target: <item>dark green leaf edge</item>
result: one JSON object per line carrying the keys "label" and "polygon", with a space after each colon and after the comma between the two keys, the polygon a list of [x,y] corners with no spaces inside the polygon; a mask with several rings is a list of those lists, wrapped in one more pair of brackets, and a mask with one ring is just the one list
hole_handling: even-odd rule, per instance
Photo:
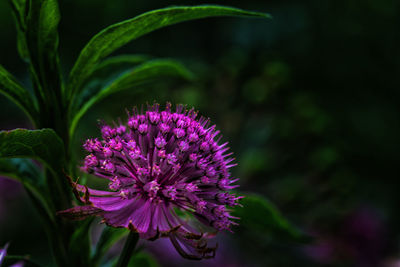
{"label": "dark green leaf edge", "polygon": [[236,16],[247,17],[272,18],[269,14],[265,13],[246,11],[241,9],[215,5],[203,5],[199,6],[179,6],[171,7],[150,11],[128,20],[123,21],[112,25],[106,28],[94,36],[82,50],[70,73],[68,91],[66,93],[68,99],[74,98],[80,92],[82,84],[92,72],[97,64],[104,58],[119,48],[131,41],[157,29],[170,25],[185,21],[215,16]]}
{"label": "dark green leaf edge", "polygon": [[[44,128],[46,129],[35,130],[21,129],[16,129],[8,131],[0,131],[0,158],[33,158],[41,161],[55,173],[62,171],[64,160],[64,147],[62,139],[57,135],[53,129]],[[44,146],[47,149],[42,150]]]}
{"label": "dark green leaf edge", "polygon": [[[84,103],[88,100],[89,96],[94,94],[101,90],[105,86],[112,80],[117,78],[137,65],[151,59],[151,57],[147,55],[120,55],[105,59],[104,61],[97,65],[97,66],[93,72],[87,79],[83,84],[83,88],[82,92],[76,99],[76,101],[70,103],[70,114],[75,114]],[[95,87],[94,89],[91,87]]]}
{"label": "dark green leaf edge", "polygon": [[36,99],[32,97],[30,93],[18,82],[16,78],[14,78],[12,74],[7,71],[4,67],[0,65],[0,92],[8,98],[18,106],[24,112],[34,125],[38,122],[36,121],[38,116]]}
{"label": "dark green leaf edge", "polygon": [[195,76],[180,63],[176,61],[168,59],[160,59],[149,61],[138,66],[118,78],[96,94],[87,101],[85,103],[75,115],[74,113],[70,128],[70,134],[72,137],[78,124],[83,115],[95,104],[109,95],[128,89],[132,89],[139,85],[153,80],[160,77],[171,76],[180,77],[187,80],[192,80]]}

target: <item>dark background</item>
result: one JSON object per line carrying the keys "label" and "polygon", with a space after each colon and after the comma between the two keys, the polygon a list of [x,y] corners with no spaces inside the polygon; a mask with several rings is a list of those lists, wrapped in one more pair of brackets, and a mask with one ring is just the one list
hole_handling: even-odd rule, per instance
{"label": "dark background", "polygon": [[[85,138],[98,134],[97,119],[112,120],[118,117],[126,118],[125,109],[149,101],[183,103],[193,106],[216,123],[233,150],[239,165],[233,169],[233,174],[240,178],[241,190],[245,192],[256,192],[269,198],[293,224],[314,237],[314,242],[303,244],[282,240],[279,236],[267,237],[238,229],[235,234],[223,235],[220,252],[215,260],[202,263],[207,266],[300,266],[398,266],[400,259],[399,165],[400,133],[399,114],[400,76],[400,2],[395,0],[356,0],[261,1],[249,0],[245,1],[217,1],[213,3],[272,13],[273,20],[233,18],[214,18],[183,23],[156,31],[137,40],[120,49],[116,54],[134,53],[178,59],[197,75],[197,80],[191,84],[171,79],[151,85],[144,86],[141,91],[121,93],[106,99],[89,111],[78,127],[78,137],[74,146],[79,156],[83,153],[80,146]],[[60,26],[60,52],[62,67],[67,74],[82,48],[94,34],[109,25],[153,9],[179,4],[192,5],[199,1],[60,0],[62,20]],[[43,230],[22,189],[13,181],[0,179],[0,246],[11,240],[10,252],[17,254],[28,254],[46,264],[50,256]],[[26,65],[17,56],[15,32],[11,11],[6,1],[0,1],[0,63],[29,87]],[[30,127],[23,114],[4,97],[0,95],[0,128]],[[157,247],[150,251],[161,265],[172,266],[192,264],[178,259],[173,250],[168,257]]]}

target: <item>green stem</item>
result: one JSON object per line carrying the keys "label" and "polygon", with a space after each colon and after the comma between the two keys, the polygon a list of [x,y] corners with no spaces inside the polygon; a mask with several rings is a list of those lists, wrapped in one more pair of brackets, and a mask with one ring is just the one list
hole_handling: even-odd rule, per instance
{"label": "green stem", "polygon": [[127,267],[130,259],[133,255],[134,250],[139,239],[139,234],[135,232],[131,231],[130,232],[124,246],[121,254],[117,263],[116,267]]}

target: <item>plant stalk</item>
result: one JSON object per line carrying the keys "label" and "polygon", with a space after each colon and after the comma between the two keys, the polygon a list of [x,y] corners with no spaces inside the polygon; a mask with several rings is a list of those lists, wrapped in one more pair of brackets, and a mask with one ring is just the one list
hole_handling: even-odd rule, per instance
{"label": "plant stalk", "polygon": [[124,246],[121,254],[117,263],[116,267],[127,267],[130,260],[134,253],[134,250],[139,239],[139,234],[136,232],[130,231]]}

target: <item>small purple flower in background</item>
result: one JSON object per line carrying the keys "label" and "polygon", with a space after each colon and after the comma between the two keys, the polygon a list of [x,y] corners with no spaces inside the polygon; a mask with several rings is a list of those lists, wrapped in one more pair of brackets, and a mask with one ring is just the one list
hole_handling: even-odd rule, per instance
{"label": "small purple flower in background", "polygon": [[[7,250],[9,245],[8,243],[2,248],[0,248],[0,267],[4,266],[2,265],[4,260],[7,255]],[[7,265],[10,267],[23,267],[24,265],[23,261],[18,261],[18,262],[11,265]]]}
{"label": "small purple flower in background", "polygon": [[[161,237],[169,237],[176,250],[185,258],[198,259],[214,257],[216,247],[208,247],[206,240],[222,230],[230,230],[231,225],[236,225],[231,219],[238,219],[230,215],[227,205],[232,207],[238,205],[237,200],[241,198],[228,192],[238,185],[231,185],[238,180],[230,177],[229,168],[235,165],[228,150],[227,143],[219,144],[221,137],[215,127],[210,125],[209,120],[202,117],[197,119],[197,111],[185,109],[184,105],[178,105],[175,112],[171,111],[171,104],[167,103],[165,111],[159,111],[159,104],[150,105],[145,113],[134,108],[125,125],[101,126],[102,140],[94,139],[87,140],[83,147],[90,153],[85,159],[83,170],[96,176],[109,180],[109,191],[95,190],[72,182],[76,196],[86,205],[59,212],[60,215],[74,219],[83,219],[90,215],[97,215],[103,217],[103,222],[112,227],[124,227],[139,233],[141,238],[155,240]],[[192,214],[199,220],[183,219],[177,215],[177,209]],[[85,193],[82,197],[78,192]]]}

